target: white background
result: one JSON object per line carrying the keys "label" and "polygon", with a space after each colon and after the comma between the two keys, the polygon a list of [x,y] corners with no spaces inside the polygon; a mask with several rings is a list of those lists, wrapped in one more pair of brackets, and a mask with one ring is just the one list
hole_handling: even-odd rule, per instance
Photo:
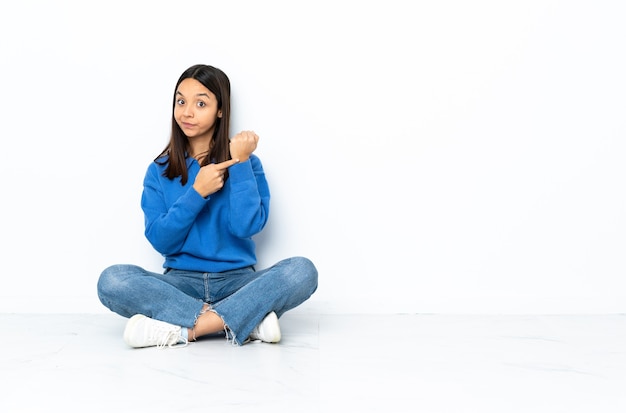
{"label": "white background", "polygon": [[96,282],[101,270],[113,263],[134,263],[159,272],[162,260],[143,237],[143,216],[139,205],[144,170],[168,141],[173,89],[179,74],[191,64],[204,63],[219,67],[229,75],[233,88],[234,130],[253,129],[262,137],[257,152],[263,162],[273,195],[270,223],[258,239],[260,267],[295,254],[310,257],[319,268],[319,290],[301,309],[319,312],[470,313],[617,313],[626,311],[626,213],[626,139],[626,7],[622,1],[308,1],[114,1],[100,2],[24,0],[0,5],[2,156],[0,312],[108,312],[97,299]]}

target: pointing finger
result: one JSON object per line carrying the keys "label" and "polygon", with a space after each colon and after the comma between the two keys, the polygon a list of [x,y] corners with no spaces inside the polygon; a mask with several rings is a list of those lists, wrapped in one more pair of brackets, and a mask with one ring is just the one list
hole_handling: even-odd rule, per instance
{"label": "pointing finger", "polygon": [[216,169],[220,170],[224,170],[233,165],[239,162],[239,159],[232,159],[216,164],[215,165]]}

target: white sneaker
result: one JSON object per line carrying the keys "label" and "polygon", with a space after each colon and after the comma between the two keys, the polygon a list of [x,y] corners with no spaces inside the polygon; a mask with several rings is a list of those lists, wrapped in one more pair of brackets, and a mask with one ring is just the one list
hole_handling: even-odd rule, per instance
{"label": "white sneaker", "polygon": [[153,319],[141,314],[136,314],[129,319],[126,325],[124,333],[124,340],[129,346],[137,348],[155,346],[158,348],[170,347],[174,347],[178,344],[185,346],[188,344],[188,340],[181,336],[181,327],[177,326],[161,321]]}
{"label": "white sneaker", "polygon": [[265,317],[257,327],[253,330],[249,336],[251,340],[260,340],[264,342],[271,343],[278,343],[281,339],[281,334],[280,327],[276,313],[272,311]]}

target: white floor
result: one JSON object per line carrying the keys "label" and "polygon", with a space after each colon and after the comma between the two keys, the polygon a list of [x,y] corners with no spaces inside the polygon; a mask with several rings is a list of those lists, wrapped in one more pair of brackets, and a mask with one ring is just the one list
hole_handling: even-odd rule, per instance
{"label": "white floor", "polygon": [[113,314],[53,315],[0,314],[0,328],[4,334],[0,350],[0,412],[242,412],[374,412],[465,413],[564,412],[626,413],[626,315],[597,316],[479,316],[427,315],[310,315],[293,310],[280,320],[284,339],[278,344],[252,343],[236,348],[220,338],[206,339],[178,349],[130,349],[121,340],[125,319]]}

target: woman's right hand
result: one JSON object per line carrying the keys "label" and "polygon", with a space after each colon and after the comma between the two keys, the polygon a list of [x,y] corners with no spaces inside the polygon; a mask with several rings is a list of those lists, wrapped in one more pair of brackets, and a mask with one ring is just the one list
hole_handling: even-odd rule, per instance
{"label": "woman's right hand", "polygon": [[209,164],[201,167],[194,181],[193,187],[202,197],[206,197],[220,190],[224,184],[224,175],[228,167],[229,167],[239,162],[239,159],[233,159],[216,164]]}

